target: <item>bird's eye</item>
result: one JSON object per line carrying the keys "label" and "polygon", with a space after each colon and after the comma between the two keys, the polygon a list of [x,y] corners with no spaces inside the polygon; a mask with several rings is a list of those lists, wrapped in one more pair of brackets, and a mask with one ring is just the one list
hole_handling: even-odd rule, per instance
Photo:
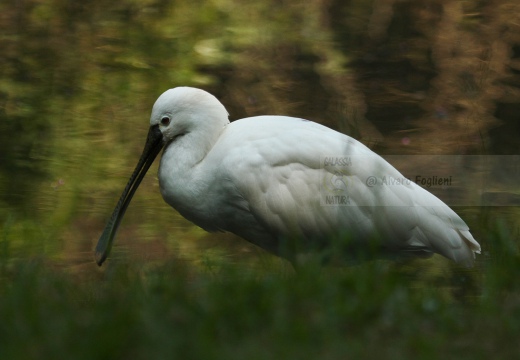
{"label": "bird's eye", "polygon": [[170,118],[166,116],[164,116],[163,118],[162,116],[160,123],[164,126],[168,126],[170,123]]}

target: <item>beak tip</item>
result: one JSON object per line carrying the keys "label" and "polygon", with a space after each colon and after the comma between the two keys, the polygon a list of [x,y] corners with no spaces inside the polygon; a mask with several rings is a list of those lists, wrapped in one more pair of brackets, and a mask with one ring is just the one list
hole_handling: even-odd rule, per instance
{"label": "beak tip", "polygon": [[104,253],[96,251],[95,254],[95,262],[100,268],[106,259],[106,255]]}

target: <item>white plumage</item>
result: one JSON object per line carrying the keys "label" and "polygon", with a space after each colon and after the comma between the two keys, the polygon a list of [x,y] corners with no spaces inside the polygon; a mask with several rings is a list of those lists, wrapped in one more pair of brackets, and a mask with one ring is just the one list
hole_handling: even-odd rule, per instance
{"label": "white plumage", "polygon": [[[438,253],[466,266],[471,266],[480,247],[461,218],[439,199],[413,182],[406,182],[395,185],[381,183],[381,178],[405,179],[398,171],[378,155],[356,140],[312,121],[282,116],[261,116],[242,119],[229,123],[227,111],[213,95],[199,89],[179,87],[167,91],[160,96],[153,107],[150,125],[159,129],[165,149],[160,163],[159,174],[161,193],[166,202],[189,220],[208,231],[229,231],[269,251],[295,262],[302,253],[332,246],[338,253],[332,255],[346,260],[355,259],[361,251],[372,250],[383,256],[427,256]],[[343,182],[348,190],[349,205],[323,205],[324,179]],[[339,174],[334,174],[338,167],[322,162],[326,156],[350,158],[352,163]],[[370,187],[366,184],[369,177],[378,179],[378,185]],[[111,237],[116,233],[112,228]]]}

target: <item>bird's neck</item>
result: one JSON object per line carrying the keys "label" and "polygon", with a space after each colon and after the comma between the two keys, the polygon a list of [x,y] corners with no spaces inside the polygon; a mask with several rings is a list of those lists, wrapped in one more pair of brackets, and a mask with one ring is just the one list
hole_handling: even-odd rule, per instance
{"label": "bird's neck", "polygon": [[159,178],[161,191],[165,200],[172,206],[177,207],[198,197],[203,190],[203,185],[207,183],[207,179],[199,179],[200,168],[204,166],[204,162],[206,157],[220,137],[229,121],[226,119],[213,119],[216,121],[206,121],[199,127],[174,140],[166,146],[162,156],[159,171]]}

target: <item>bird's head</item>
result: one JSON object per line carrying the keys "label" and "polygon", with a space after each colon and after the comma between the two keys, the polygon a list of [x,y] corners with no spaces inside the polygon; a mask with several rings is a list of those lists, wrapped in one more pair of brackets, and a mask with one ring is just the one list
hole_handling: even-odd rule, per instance
{"label": "bird's head", "polygon": [[187,134],[195,132],[203,134],[211,134],[215,132],[210,128],[225,126],[228,122],[228,114],[225,108],[214,96],[207,92],[196,88],[186,87],[177,87],[166,91],[157,99],[153,107],[150,122],[150,128],[157,127],[162,134],[162,140],[163,144],[167,144]]}
{"label": "bird's head", "polygon": [[162,148],[177,141],[190,133],[189,142],[203,151],[210,147],[222,128],[229,123],[226,109],[214,96],[202,90],[188,87],[179,87],[165,91],[154,104],[150,120],[150,127],[144,149],[138,163],[127,184],[96,246],[95,255],[97,264],[101,265],[109,254],[117,229],[134,194],[147,171]]}

